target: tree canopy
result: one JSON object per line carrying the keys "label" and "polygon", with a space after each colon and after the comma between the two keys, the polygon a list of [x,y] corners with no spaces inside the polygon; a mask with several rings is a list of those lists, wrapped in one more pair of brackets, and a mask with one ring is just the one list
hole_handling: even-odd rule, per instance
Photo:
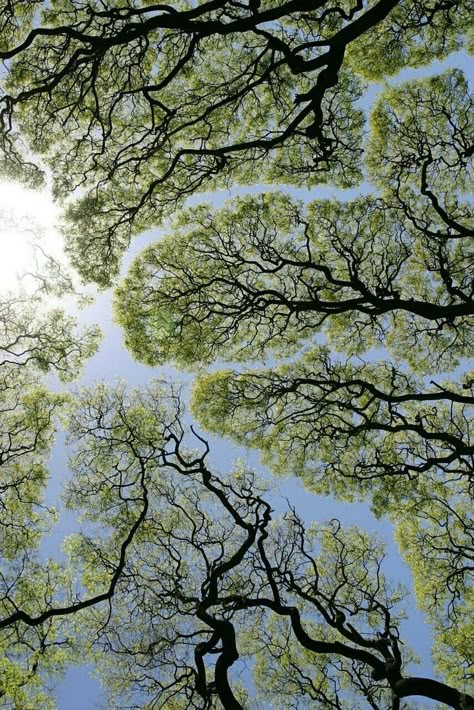
{"label": "tree canopy", "polygon": [[[75,378],[84,362],[98,347],[99,333],[96,328],[78,330],[74,319],[59,308],[49,306],[43,290],[50,280],[43,274],[36,292],[3,293],[0,297],[0,584],[0,704],[6,708],[50,707],[52,700],[45,687],[46,678],[60,662],[64,650],[56,639],[56,632],[50,623],[28,626],[16,623],[16,613],[42,614],[57,586],[64,582],[64,576],[54,559],[44,563],[39,552],[41,541],[56,521],[56,511],[45,503],[45,491],[50,475],[49,461],[57,429],[67,400],[67,394],[49,389],[44,381],[44,374],[56,375],[63,383]],[[58,272],[53,279],[58,287]]]}
{"label": "tree canopy", "polygon": [[[156,226],[192,193],[234,183],[275,182],[307,187],[322,182],[351,187],[362,178],[363,116],[359,103],[366,79],[379,80],[405,67],[426,64],[464,46],[473,20],[470,0],[379,0],[366,3],[328,0],[316,3],[300,0],[279,3],[254,1],[247,4],[226,0],[168,5],[134,2],[84,2],[59,0],[43,6],[38,2],[5,2],[2,14],[4,26],[0,56],[9,66],[0,102],[1,163],[5,174],[39,185],[42,179],[42,164],[34,164],[22,141],[52,170],[56,195],[63,199],[78,187],[82,194],[70,204],[66,236],[73,260],[85,277],[106,285],[117,272],[119,261],[132,236]],[[438,162],[436,156],[427,170],[430,174]]]}
{"label": "tree canopy", "polygon": [[[117,317],[124,326],[127,343],[137,357],[153,365],[170,359],[185,367],[218,359],[241,360],[264,357],[267,353],[290,354],[320,331],[333,347],[353,356],[381,344],[398,357],[408,357],[413,369],[453,366],[455,359],[471,354],[469,323],[473,315],[472,286],[472,205],[466,194],[472,177],[473,103],[461,71],[450,71],[443,75],[401,85],[382,94],[372,116],[372,131],[368,143],[368,176],[380,187],[380,194],[345,202],[318,199],[304,206],[287,195],[271,192],[239,198],[219,211],[203,206],[185,211],[169,236],[148,247],[136,261],[117,294]],[[408,110],[405,97],[411,93],[418,97],[407,105],[416,107],[416,112]]]}
{"label": "tree canopy", "polygon": [[[474,698],[460,687],[412,673],[412,653],[403,642],[404,601],[408,592],[386,575],[385,545],[372,534],[353,527],[344,530],[339,521],[315,522],[308,529],[292,507],[277,519],[260,480],[242,463],[225,476],[208,465],[208,443],[184,425],[182,399],[177,389],[156,381],[147,389],[128,392],[125,386],[86,388],[67,401],[64,425],[69,437],[71,478],[64,493],[65,506],[82,514],[84,529],[65,539],[65,562],[43,561],[31,552],[18,563],[18,555],[2,569],[2,632],[9,665],[2,678],[2,701],[7,708],[48,701],[34,692],[41,690],[41,674],[55,673],[78,656],[97,660],[113,707],[136,707],[146,703],[158,708],[227,708],[264,707],[269,701],[279,707],[346,707],[347,702],[364,702],[372,708],[405,707],[405,699],[420,695],[462,710],[473,708]],[[241,663],[249,663],[253,671],[251,679]]]}
{"label": "tree canopy", "polygon": [[[337,519],[306,528],[293,508],[277,520],[254,473],[241,464],[228,476],[213,471],[207,463],[208,447],[202,437],[185,432],[180,392],[157,381],[149,389],[128,393],[124,387],[88,389],[79,395],[69,422],[73,477],[66,490],[67,506],[82,511],[93,527],[88,533],[71,536],[66,543],[73,565],[82,568],[84,585],[92,591],[107,583],[122,561],[124,531],[130,531],[121,573],[117,576],[110,607],[90,606],[75,622],[80,640],[94,648],[114,707],[134,707],[144,702],[158,708],[242,708],[275,701],[276,707],[344,707],[358,697],[374,708],[403,707],[403,699],[419,694],[462,709],[472,707],[474,698],[446,684],[412,675],[407,667],[412,657],[399,635],[406,592],[384,576],[384,546],[374,536],[356,528],[344,530]],[[255,697],[249,697],[249,685],[238,678],[242,673],[240,657],[254,664]]]}
{"label": "tree canopy", "polygon": [[[474,395],[468,363],[473,341],[472,222],[472,99],[465,77],[456,69],[440,75],[400,84],[382,92],[371,114],[371,131],[366,146],[366,176],[379,191],[347,202],[319,198],[305,205],[287,194],[274,191],[238,197],[220,209],[200,204],[181,213],[169,234],[140,253],[116,293],[116,314],[131,352],[150,366],[170,361],[187,369],[227,360],[233,367],[200,374],[194,386],[193,411],[204,428],[262,451],[262,461],[278,474],[297,474],[312,491],[346,500],[370,500],[375,514],[388,516],[396,524],[398,541],[413,570],[418,600],[437,632],[438,661],[445,670],[447,648],[455,649],[461,674],[472,674],[472,498],[473,454],[471,424]],[[461,375],[450,375],[461,366]]]}
{"label": "tree canopy", "polygon": [[[406,644],[405,602],[408,594],[388,572],[384,544],[373,534],[334,519],[307,525],[289,504],[278,517],[264,483],[242,463],[227,475],[210,466],[208,443],[188,425],[178,388],[158,383],[130,393],[123,384],[67,392],[43,378],[50,373],[69,383],[98,345],[98,330],[77,331],[75,320],[45,298],[70,288],[51,260],[52,276],[37,275],[38,291],[0,298],[0,647],[0,704],[13,710],[53,705],[48,686],[71,662],[96,660],[113,707],[217,710],[323,707],[409,708],[417,695],[462,710],[472,710],[474,525],[472,517],[474,376],[471,369],[474,312],[472,191],[474,139],[472,88],[460,68],[432,73],[429,63],[469,47],[474,9],[470,0],[290,0],[286,2],[218,0],[157,5],[139,0],[0,0],[0,169],[2,176],[38,188],[48,179],[64,209],[63,231],[70,259],[84,280],[115,287],[114,312],[132,356],[151,366],[170,364],[196,372],[190,407],[202,428],[258,450],[272,473],[299,476],[310,491],[340,500],[369,502],[375,514],[392,522],[402,555],[411,567],[417,601],[433,631],[433,660],[439,680],[416,676],[414,652]],[[58,515],[44,500],[56,430],[66,429],[71,459],[62,503],[80,519],[80,530],[66,538],[60,555],[49,560],[40,548]],[[165,235],[137,256],[125,277],[117,283],[121,260],[134,235],[165,225]],[[240,185],[242,194],[218,208],[213,204],[185,205],[188,197]],[[321,198],[317,185],[358,190],[357,197]],[[428,70],[417,79],[388,81],[403,69],[425,66]],[[379,90],[369,113],[365,89],[376,82]],[[314,189],[311,200],[297,200],[296,188]]]}

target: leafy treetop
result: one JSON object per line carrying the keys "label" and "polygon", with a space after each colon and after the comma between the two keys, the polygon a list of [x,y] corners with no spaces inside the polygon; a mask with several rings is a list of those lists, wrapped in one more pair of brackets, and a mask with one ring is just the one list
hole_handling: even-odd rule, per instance
{"label": "leafy treetop", "polygon": [[[470,327],[474,310],[472,284],[472,205],[465,195],[471,181],[474,132],[472,102],[464,77],[458,70],[437,77],[405,84],[383,94],[373,114],[373,129],[368,146],[368,170],[381,189],[381,196],[361,197],[351,202],[317,200],[304,206],[287,195],[272,192],[238,198],[219,211],[203,205],[183,212],[170,235],[147,248],[134,262],[127,277],[117,290],[116,314],[125,331],[126,343],[136,357],[152,365],[170,361],[185,367],[221,360],[245,360],[292,354],[320,331],[331,345],[349,355],[361,354],[373,346],[385,346],[395,358],[407,359],[413,369],[424,372],[435,369],[451,369],[459,358],[469,356],[472,341]],[[406,93],[417,94],[414,110],[406,110]]]}
{"label": "leafy treetop", "polygon": [[365,77],[379,80],[405,67],[427,63],[462,47],[472,21],[469,0],[372,0],[368,2],[291,0],[283,3],[251,1],[247,4],[224,0],[157,5],[139,1],[86,3],[70,0],[56,0],[40,8],[36,2],[5,2],[0,58],[9,63],[0,98],[0,161],[4,174],[37,185],[42,181],[42,166],[33,164],[21,141],[52,170],[56,195],[63,199],[79,188],[83,194],[69,206],[66,232],[71,256],[85,278],[106,285],[117,273],[121,256],[132,236],[156,225],[189,195],[230,183],[283,182],[305,187],[327,181],[346,187],[359,183],[363,145],[363,115],[357,105]]}

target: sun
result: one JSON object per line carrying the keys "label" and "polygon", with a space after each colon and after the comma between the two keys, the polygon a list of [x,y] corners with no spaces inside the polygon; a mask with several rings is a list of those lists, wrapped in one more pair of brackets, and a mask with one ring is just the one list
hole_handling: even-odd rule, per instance
{"label": "sun", "polygon": [[15,290],[20,287],[27,288],[28,274],[38,272],[45,255],[58,259],[62,252],[62,240],[57,231],[60,209],[54,204],[50,190],[35,191],[30,190],[16,183],[0,183],[0,292]]}

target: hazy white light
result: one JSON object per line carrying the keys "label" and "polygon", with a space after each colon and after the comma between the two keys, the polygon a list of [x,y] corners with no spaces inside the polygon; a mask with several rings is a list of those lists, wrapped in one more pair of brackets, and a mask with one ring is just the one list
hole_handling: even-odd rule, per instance
{"label": "hazy white light", "polygon": [[16,183],[0,183],[0,291],[16,289],[20,282],[24,287],[28,287],[26,273],[37,272],[43,259],[42,251],[54,258],[60,257],[62,252],[62,240],[56,229],[59,216],[59,209],[53,202],[50,192],[46,190],[40,192],[29,190]]}

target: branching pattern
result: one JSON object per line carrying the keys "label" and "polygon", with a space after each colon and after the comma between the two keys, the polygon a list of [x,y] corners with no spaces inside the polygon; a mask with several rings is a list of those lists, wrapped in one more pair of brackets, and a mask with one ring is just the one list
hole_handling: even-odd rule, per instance
{"label": "branching pattern", "polygon": [[[70,207],[67,234],[73,259],[87,278],[105,284],[116,274],[120,258],[132,235],[156,225],[190,194],[233,182],[282,181],[308,186],[329,180],[346,187],[359,181],[363,118],[355,103],[362,93],[358,74],[386,75],[408,64],[425,62],[463,45],[463,34],[471,20],[469,2],[435,2],[431,0],[321,1],[291,0],[285,3],[217,1],[171,5],[146,5],[136,2],[94,4],[70,0],[45,7],[37,20],[34,3],[9,3],[5,16],[6,31],[0,55],[10,68],[0,104],[2,166],[6,174],[38,184],[42,171],[30,162],[19,139],[27,140],[29,149],[43,156],[54,173],[56,193],[64,198],[79,186],[86,194]],[[370,52],[376,44],[378,59]]]}
{"label": "branching pattern", "polygon": [[[132,545],[106,621],[94,610],[88,624],[100,624],[96,643],[110,655],[106,671],[112,693],[129,693],[132,707],[134,692],[146,693],[156,707],[202,708],[221,707],[233,709],[246,707],[233,670],[241,655],[255,656],[263,674],[257,670],[257,683],[266,695],[274,693],[279,703],[291,702],[297,684],[304,704],[309,698],[329,707],[343,707],[347,681],[375,707],[383,707],[390,695],[398,705],[402,698],[420,694],[458,708],[470,707],[474,699],[434,680],[405,676],[398,626],[398,606],[404,592],[389,585],[383,573],[383,546],[369,535],[357,530],[343,531],[338,520],[306,530],[292,508],[280,521],[272,521],[272,512],[252,473],[241,467],[228,479],[211,473],[206,462],[208,446],[200,437],[196,442],[203,451],[187,451],[179,394],[157,385],[145,392],[106,391],[86,392],[72,428],[78,440],[76,481],[69,488],[68,503],[85,509],[89,518],[116,529],[133,514],[146,486],[149,508]],[[72,546],[96,577],[106,572],[108,563],[95,541],[78,536]],[[286,691],[280,686],[273,690],[265,675],[275,662],[289,684]],[[298,665],[300,681],[293,676],[292,663]],[[308,688],[305,672],[313,678]],[[108,546],[114,550],[114,532]],[[306,653],[304,663],[297,656]]]}

